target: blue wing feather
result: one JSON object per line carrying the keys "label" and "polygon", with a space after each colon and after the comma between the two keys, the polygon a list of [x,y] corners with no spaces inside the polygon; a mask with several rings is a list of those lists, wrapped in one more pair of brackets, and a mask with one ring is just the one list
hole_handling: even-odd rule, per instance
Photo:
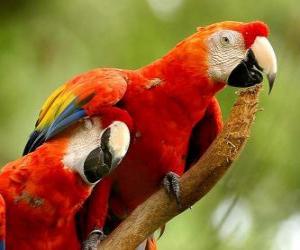
{"label": "blue wing feather", "polygon": [[23,154],[24,155],[25,155],[33,151],[38,147],[43,144],[43,143],[56,135],[80,119],[86,116],[86,114],[85,110],[80,107],[78,107],[78,105],[74,99],[55,120],[47,127],[40,131],[36,130],[31,134],[29,139],[24,149]]}
{"label": "blue wing feather", "polygon": [[5,240],[1,239],[3,240],[0,240],[0,250],[5,250]]}
{"label": "blue wing feather", "polygon": [[47,131],[46,135],[45,136],[45,140],[47,140],[58,134],[60,132],[74,123],[80,119],[86,116],[86,112],[82,109],[77,109],[71,115],[67,116],[60,120],[60,122],[54,122]]}
{"label": "blue wing feather", "polygon": [[29,141],[27,143],[23,152],[23,155],[25,155],[33,151],[45,141],[45,137],[46,131],[44,130],[40,131],[34,131],[31,135]]}
{"label": "blue wing feather", "polygon": [[58,115],[58,117],[54,120],[49,129],[53,126],[54,126],[58,123],[60,122],[65,118],[69,116],[76,111],[77,108],[78,110],[78,105],[76,105],[76,101],[74,99],[63,111],[62,113]]}

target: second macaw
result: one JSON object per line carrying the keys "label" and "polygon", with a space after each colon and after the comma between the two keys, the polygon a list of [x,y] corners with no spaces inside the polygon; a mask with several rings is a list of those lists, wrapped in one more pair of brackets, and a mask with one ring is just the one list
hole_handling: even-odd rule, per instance
{"label": "second macaw", "polygon": [[82,117],[90,116],[104,108],[114,106],[127,111],[133,122],[133,129],[131,135],[131,145],[125,159],[115,173],[97,186],[86,206],[85,224],[88,232],[95,230],[90,236],[91,241],[87,241],[87,249],[93,249],[98,236],[102,235],[103,228],[109,232],[137,206],[159,188],[162,183],[180,204],[180,188],[177,178],[202,155],[222,128],[222,118],[220,108],[215,95],[227,85],[238,87],[248,87],[262,82],[264,72],[267,76],[271,91],[277,71],[276,57],[268,38],[269,30],[266,24],[258,21],[247,23],[226,21],[199,28],[196,33],[185,39],[163,57],[148,65],[136,70],[107,69],[96,69],[73,78],[53,93],[43,106],[35,128],[24,150],[24,155],[32,151]]}
{"label": "second macaw", "polygon": [[[71,128],[45,143],[33,152],[15,161],[9,163],[2,168],[0,174],[0,249],[15,250],[33,250],[64,250],[68,249],[77,250],[81,249],[81,243],[78,237],[77,229],[76,214],[90,194],[96,183],[109,174],[119,163],[127,151],[130,140],[129,128],[125,122],[119,121],[126,117],[126,113],[115,108],[110,108],[108,116],[101,112],[101,120],[97,117],[87,118],[74,124]],[[114,117],[118,116],[118,121],[111,121],[112,113]]]}

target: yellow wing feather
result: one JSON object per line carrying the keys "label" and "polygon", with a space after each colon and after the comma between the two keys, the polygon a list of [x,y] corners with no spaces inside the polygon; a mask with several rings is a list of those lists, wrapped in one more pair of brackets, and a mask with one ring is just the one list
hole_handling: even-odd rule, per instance
{"label": "yellow wing feather", "polygon": [[52,123],[63,110],[73,101],[75,97],[73,93],[71,91],[67,91],[66,84],[58,88],[51,94],[43,105],[37,122],[36,125],[36,129],[39,130],[47,126]]}

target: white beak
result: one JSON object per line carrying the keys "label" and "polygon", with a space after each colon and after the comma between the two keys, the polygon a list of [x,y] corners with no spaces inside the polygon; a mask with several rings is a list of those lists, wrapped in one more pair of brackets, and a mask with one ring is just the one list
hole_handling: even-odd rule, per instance
{"label": "white beak", "polygon": [[266,37],[261,37],[257,36],[251,48],[257,61],[258,65],[263,71],[267,76],[269,83],[269,88],[270,86],[269,93],[270,93],[272,89],[276,77],[277,69],[277,61],[275,53],[270,43]]}

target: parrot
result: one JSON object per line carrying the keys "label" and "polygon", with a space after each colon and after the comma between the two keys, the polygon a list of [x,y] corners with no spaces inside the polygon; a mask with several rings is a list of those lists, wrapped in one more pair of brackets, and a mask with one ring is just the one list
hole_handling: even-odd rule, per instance
{"label": "parrot", "polygon": [[197,28],[196,32],[180,42],[162,57],[147,65],[134,70],[113,68],[97,68],[81,74],[66,82],[51,95],[42,107],[35,127],[24,149],[24,155],[34,151],[50,139],[65,130],[78,120],[90,116],[102,109],[115,107],[127,112],[132,122],[130,147],[120,165],[112,174],[96,185],[91,195],[85,203],[81,217],[84,222],[83,229],[84,249],[95,249],[105,234],[110,232],[140,204],[163,185],[180,207],[180,190],[179,177],[200,158],[222,129],[222,113],[216,95],[227,86],[243,88],[253,86],[262,82],[265,74],[269,82],[269,94],[273,87],[277,71],[277,59],[271,44],[268,39],[269,27],[263,21],[242,22],[224,21]]}
{"label": "parrot", "polygon": [[[109,112],[109,116],[105,116],[103,111],[100,118],[95,116],[79,120],[68,129],[43,144],[33,152],[7,164],[1,169],[0,176],[0,249],[5,250],[5,246],[7,250],[21,249],[54,250],[81,249],[81,243],[78,237],[76,222],[76,214],[90,194],[94,186],[116,168],[126,153],[130,142],[130,133],[127,124],[121,121],[124,112],[112,107]],[[120,118],[105,126],[112,114]]]}

